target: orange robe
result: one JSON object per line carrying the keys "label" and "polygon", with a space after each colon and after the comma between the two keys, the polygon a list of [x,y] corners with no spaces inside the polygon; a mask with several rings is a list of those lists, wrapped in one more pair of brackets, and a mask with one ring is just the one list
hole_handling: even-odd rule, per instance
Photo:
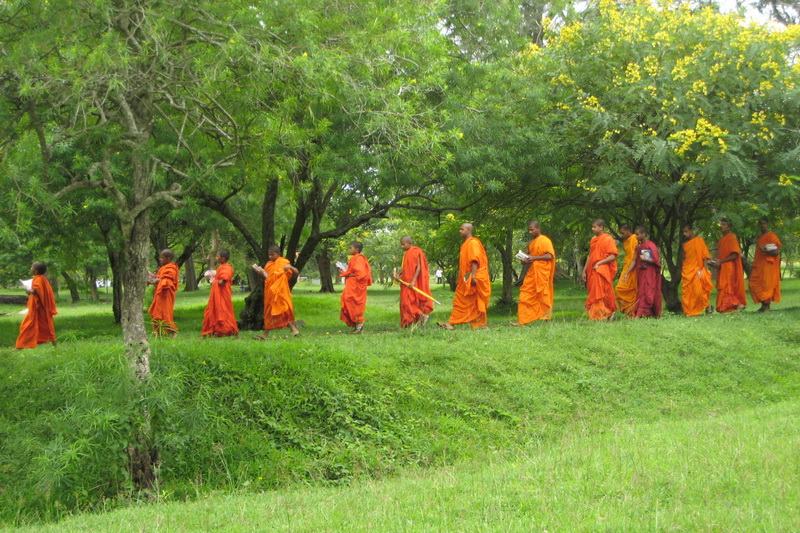
{"label": "orange robe", "polygon": [[682,267],[682,306],[685,316],[696,316],[705,312],[710,302],[710,296],[713,286],[711,280],[711,273],[704,265],[704,260],[710,259],[710,253],[702,237],[695,237],[683,244],[684,256]]}
{"label": "orange robe", "polygon": [[548,261],[542,260],[537,260],[530,264],[519,294],[518,319],[519,324],[526,324],[541,319],[550,320],[554,297],[555,254],[552,242],[547,236],[540,235],[528,244],[528,254],[534,256],[541,256],[548,253],[552,255],[552,260]]}
{"label": "orange robe", "polygon": [[[400,309],[401,327],[406,327],[420,320],[422,316],[431,313],[433,309],[433,302],[428,298],[418,293],[405,285],[400,284]],[[423,251],[418,246],[413,246],[404,253],[400,278],[406,282],[411,282],[418,266],[420,267],[420,273],[415,283],[415,287],[430,295],[430,274],[427,259]]]}
{"label": "orange robe", "polygon": [[178,330],[174,322],[174,307],[175,297],[179,282],[179,269],[176,263],[169,263],[159,268],[156,277],[160,280],[155,287],[153,300],[148,312],[151,316],[153,330],[161,334],[169,332],[177,332]]}
{"label": "orange robe", "polygon": [[[460,246],[459,273],[451,315],[449,319],[450,324],[470,323],[473,329],[487,325],[487,314],[491,292],[491,287],[488,266],[488,258],[481,242],[476,237],[470,237]],[[476,284],[472,286],[472,262],[478,262],[478,267],[475,279]]]}
{"label": "orange robe", "polygon": [[340,274],[344,277],[345,286],[341,296],[341,304],[340,319],[352,328],[365,321],[364,316],[367,299],[367,287],[372,284],[371,268],[367,259],[364,255],[357,253],[349,260],[347,269]]}
{"label": "orange robe", "polygon": [[614,261],[601,265],[595,270],[593,265],[613,254],[618,254],[616,243],[611,235],[604,233],[592,238],[590,242],[590,251],[588,259],[587,280],[588,297],[584,305],[591,320],[602,320],[613,316],[617,309],[613,281],[617,272],[617,263]]}
{"label": "orange robe", "polygon": [[[232,280],[234,273],[233,267],[228,263],[223,263],[218,266],[211,288],[208,304],[205,310],[201,333],[203,336],[208,335],[216,337],[233,336],[238,334],[238,326],[234,312],[232,298]],[[225,280],[225,284],[220,287],[219,280]]]}
{"label": "orange robe", "polygon": [[264,268],[268,275],[264,282],[264,329],[269,330],[286,328],[294,322],[293,303],[289,283],[292,274],[292,270],[285,270],[285,266],[289,265],[290,261],[282,256],[275,260],[267,263]]}
{"label": "orange robe", "polygon": [[[634,269],[628,276],[625,281],[620,280],[616,287],[616,293],[617,301],[620,311],[629,317],[635,317],[637,305],[638,281],[638,269]],[[631,235],[623,244],[625,256],[622,272],[627,272],[630,265],[636,258],[636,250],[639,244],[636,235]]]}
{"label": "orange robe", "polygon": [[746,300],[744,278],[741,256],[741,251],[737,237],[732,232],[721,238],[718,244],[718,258],[723,259],[735,252],[739,255],[735,260],[722,263],[719,269],[717,280],[717,312],[723,312],[735,311],[738,305],[746,305]]}
{"label": "orange robe", "polygon": [[20,326],[20,332],[16,342],[16,348],[34,348],[39,344],[56,341],[53,316],[57,314],[54,294],[47,278],[43,275],[37,275],[33,277],[32,288],[36,293],[29,295],[27,306],[28,311]]}
{"label": "orange robe", "polygon": [[749,287],[751,298],[755,304],[764,301],[781,302],[780,284],[780,256],[770,256],[760,250],[767,244],[776,244],[780,250],[781,242],[775,233],[769,232],[758,237],[756,250],[749,281]]}

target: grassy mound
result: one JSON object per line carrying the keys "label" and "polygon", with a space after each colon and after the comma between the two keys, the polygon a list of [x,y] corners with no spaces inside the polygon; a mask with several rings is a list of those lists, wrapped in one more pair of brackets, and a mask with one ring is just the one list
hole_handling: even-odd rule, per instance
{"label": "grassy mound", "polygon": [[[297,314],[311,324],[300,340],[278,335],[269,342],[198,338],[203,295],[180,297],[176,315],[182,338],[154,342],[153,379],[146,396],[161,461],[159,498],[166,501],[193,499],[215,492],[263,491],[299,485],[337,485],[357,479],[395,477],[400,470],[453,464],[518,463],[540,449],[556,450],[577,431],[587,436],[627,424],[659,424],[769,406],[796,398],[800,391],[799,322],[800,283],[785,283],[785,301],[769,314],[744,313],[693,318],[668,316],[661,319],[592,324],[581,317],[582,292],[562,287],[553,322],[525,328],[494,327],[485,331],[397,331],[396,291],[371,291],[366,335],[342,336],[336,296],[297,291]],[[1,350],[4,363],[0,383],[0,522],[16,525],[59,518],[76,512],[109,509],[136,500],[125,466],[133,412],[125,364],[113,326],[93,306],[62,307],[57,326],[62,344],[20,352]],[[509,319],[494,315],[490,324],[497,327]],[[13,337],[4,327],[2,340]]]}

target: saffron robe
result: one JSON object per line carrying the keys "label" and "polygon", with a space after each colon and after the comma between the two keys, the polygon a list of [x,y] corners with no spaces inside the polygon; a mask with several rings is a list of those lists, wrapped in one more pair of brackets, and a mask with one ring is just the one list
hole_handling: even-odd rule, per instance
{"label": "saffron robe", "polygon": [[179,281],[179,269],[176,263],[169,263],[158,269],[156,276],[159,280],[154,289],[154,297],[148,312],[151,316],[153,330],[161,334],[169,332],[177,332],[178,330],[174,322],[174,307],[175,297]]}
{"label": "saffron robe", "polygon": [[711,280],[711,273],[704,265],[704,260],[710,259],[710,253],[703,239],[699,237],[695,237],[683,244],[684,256],[682,267],[682,306],[685,316],[696,316],[702,314],[709,305],[711,292],[713,287]]}
{"label": "saffron robe", "polygon": [[269,276],[264,279],[264,329],[269,330],[285,328],[294,322],[293,303],[289,283],[292,274],[292,270],[285,270],[286,265],[290,265],[290,261],[282,256],[268,263],[263,267]]}
{"label": "saffron robe", "polygon": [[57,314],[54,294],[47,278],[43,275],[35,275],[32,281],[32,289],[36,292],[29,295],[27,306],[28,311],[20,326],[20,332],[15,345],[16,349],[33,348],[43,343],[56,341],[53,316]]}
{"label": "saffron robe", "polygon": [[590,319],[595,320],[602,320],[613,316],[617,308],[613,282],[618,270],[616,260],[599,266],[597,270],[593,269],[594,264],[605,259],[610,255],[618,253],[615,241],[609,234],[603,233],[592,238],[590,242],[590,250],[588,259],[587,278],[587,290],[588,294],[585,307]]}
{"label": "saffron robe", "polygon": [[528,244],[528,254],[534,256],[542,256],[548,253],[552,255],[552,261],[537,260],[530,264],[519,293],[518,320],[519,324],[526,324],[541,319],[550,320],[554,297],[555,254],[552,242],[549,238],[543,235],[539,235]]}
{"label": "saffron robe", "polygon": [[721,238],[718,243],[718,258],[724,259],[734,252],[738,254],[736,259],[720,264],[717,280],[717,297],[716,306],[718,312],[728,312],[736,310],[738,305],[746,305],[744,277],[741,256],[741,251],[737,237],[731,232]]}
{"label": "saffron robe", "polygon": [[[216,337],[233,336],[237,335],[239,331],[234,312],[232,297],[232,281],[234,273],[233,267],[228,262],[220,264],[217,268],[211,287],[208,304],[205,310],[201,333],[204,336],[208,335]],[[224,285],[220,286],[219,281],[225,280]]]}
{"label": "saffron robe", "polygon": [[781,302],[780,281],[780,256],[772,256],[761,251],[766,244],[775,244],[780,250],[781,242],[775,233],[769,232],[758,237],[756,250],[749,281],[749,287],[751,298],[755,304],[764,301]]}
{"label": "saffron robe", "polygon": [[340,319],[351,328],[360,323],[365,322],[364,314],[367,301],[367,287],[372,284],[371,268],[367,259],[364,255],[357,253],[351,257],[346,270],[341,273],[344,278],[345,287],[341,295],[341,304]]}
{"label": "saffron robe", "polygon": [[[406,327],[420,320],[422,316],[431,313],[433,309],[433,302],[428,298],[418,293],[405,285],[401,284],[400,291],[400,311],[401,327]],[[420,267],[420,272],[413,286],[430,295],[430,274],[427,259],[423,251],[418,246],[413,246],[404,253],[400,278],[407,283],[411,282],[418,266]]]}
{"label": "saffron robe", "polygon": [[[646,240],[636,248],[636,265],[638,284],[636,318],[649,317],[662,317],[662,293],[660,257],[656,246],[651,240]],[[645,250],[649,250],[654,264],[642,260],[641,253]]]}
{"label": "saffron robe", "polygon": [[[638,281],[637,283],[638,270],[634,269],[628,276],[626,280],[620,280],[616,287],[616,291],[617,301],[620,311],[629,317],[634,317],[636,313],[637,293]],[[627,272],[630,265],[636,258],[636,249],[639,244],[636,235],[631,235],[623,244],[625,256],[622,272]]]}
{"label": "saffron robe", "polygon": [[[449,320],[449,324],[457,324],[470,323],[473,329],[487,325],[487,314],[491,292],[490,278],[488,268],[488,257],[481,242],[476,237],[470,237],[462,243],[460,250],[458,282],[456,288],[452,311]],[[475,285],[472,285],[472,262],[478,262],[478,267],[475,277]]]}

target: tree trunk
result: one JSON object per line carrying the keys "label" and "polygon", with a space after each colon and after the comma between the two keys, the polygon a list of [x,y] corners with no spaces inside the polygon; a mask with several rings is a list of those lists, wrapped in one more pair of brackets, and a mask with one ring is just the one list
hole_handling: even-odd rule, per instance
{"label": "tree trunk", "polygon": [[683,314],[681,302],[679,298],[678,291],[681,279],[679,276],[677,280],[668,280],[662,276],[662,294],[666,308],[673,313]]}
{"label": "tree trunk", "polygon": [[247,274],[251,290],[250,295],[245,298],[245,306],[239,316],[239,326],[241,330],[262,331],[264,326],[264,281],[262,277],[258,276],[251,268],[247,268]]}
{"label": "tree trunk", "polygon": [[73,304],[80,301],[80,296],[78,288],[76,283],[66,270],[62,270],[62,274],[68,286]]}
{"label": "tree trunk", "polygon": [[198,283],[193,258],[190,254],[184,262],[183,267],[184,265],[185,284],[184,291],[187,292],[198,291]]}
{"label": "tree trunk", "polygon": [[115,324],[120,324],[122,315],[123,281],[121,258],[120,252],[112,250],[108,247],[108,255],[112,273],[112,308],[114,316],[114,320]]}
{"label": "tree trunk", "polygon": [[92,301],[99,301],[99,295],[97,289],[97,279],[93,267],[86,267],[86,277],[89,288]]}
{"label": "tree trunk", "polygon": [[514,303],[512,290],[513,282],[513,256],[512,252],[513,246],[513,230],[506,230],[505,241],[503,245],[496,246],[501,256],[502,270],[502,295],[500,301],[503,304],[510,304]]}
{"label": "tree trunk", "polygon": [[321,293],[333,293],[335,292],[332,281],[331,268],[331,264],[329,256],[329,252],[327,244],[323,244],[323,245],[316,256],[316,260],[320,276],[321,287],[320,290]]}

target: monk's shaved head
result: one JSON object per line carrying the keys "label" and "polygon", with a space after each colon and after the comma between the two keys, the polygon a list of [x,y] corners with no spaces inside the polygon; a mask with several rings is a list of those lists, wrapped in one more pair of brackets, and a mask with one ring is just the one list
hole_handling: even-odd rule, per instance
{"label": "monk's shaved head", "polygon": [[530,220],[528,224],[529,228],[531,226],[541,229],[541,225],[539,221],[537,220]]}
{"label": "monk's shaved head", "polygon": [[174,252],[170,249],[165,249],[160,252],[160,256],[167,258],[170,262],[174,261],[175,256]]}
{"label": "monk's shaved head", "polygon": [[46,263],[42,262],[35,262],[31,265],[35,273],[39,275],[43,275],[47,272],[47,267]]}
{"label": "monk's shaved head", "polygon": [[592,222],[592,225],[598,226],[604,228],[605,228],[605,221],[599,217]]}
{"label": "monk's shaved head", "polygon": [[411,236],[409,235],[403,235],[405,236],[401,237],[400,242],[403,243],[413,244],[413,240]]}
{"label": "monk's shaved head", "polygon": [[475,231],[474,230],[474,228],[473,224],[469,223],[464,223],[460,226],[463,228],[471,232]]}
{"label": "monk's shaved head", "polygon": [[275,253],[280,254],[281,252],[280,246],[274,244],[270,246],[269,247],[267,251],[269,252],[267,253],[271,252]]}
{"label": "monk's shaved head", "polygon": [[219,249],[217,253],[220,257],[224,258],[226,261],[230,259],[230,251],[226,249]]}

